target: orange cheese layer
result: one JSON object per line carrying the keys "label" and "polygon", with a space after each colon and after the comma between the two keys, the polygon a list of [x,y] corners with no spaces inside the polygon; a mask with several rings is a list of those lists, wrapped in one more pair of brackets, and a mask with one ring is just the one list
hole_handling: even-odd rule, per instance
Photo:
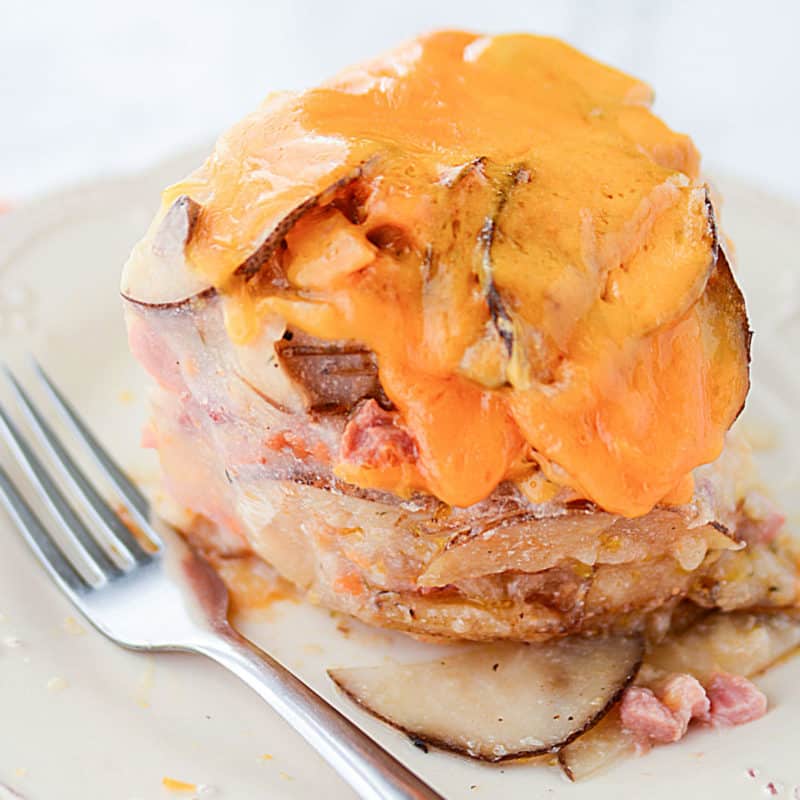
{"label": "orange cheese layer", "polygon": [[[607,510],[632,516],[648,512],[659,501],[683,502],[691,496],[690,470],[715,458],[747,392],[747,365],[741,337],[719,318],[723,306],[708,299],[717,246],[707,192],[698,179],[698,155],[689,138],[672,131],[648,111],[652,95],[645,85],[552,39],[523,35],[488,37],[444,31],[420,38],[375,62],[350,69],[323,86],[303,93],[274,95],[221,139],[213,156],[190,178],[166,191],[165,204],[186,193],[204,207],[187,250],[192,267],[224,294],[230,335],[244,343],[256,336],[264,318],[275,313],[316,337],[360,340],[376,352],[383,387],[417,442],[420,460],[412,469],[346,470],[348,480],[400,491],[423,489],[454,505],[469,505],[487,496],[525,458],[538,460],[550,480],[569,486]],[[287,227],[284,245],[269,268],[249,280],[235,272],[290,212],[359,169],[358,212],[321,202]]]}

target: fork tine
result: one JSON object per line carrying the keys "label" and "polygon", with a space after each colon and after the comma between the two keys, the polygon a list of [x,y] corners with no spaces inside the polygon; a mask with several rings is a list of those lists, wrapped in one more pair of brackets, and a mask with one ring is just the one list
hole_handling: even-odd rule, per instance
{"label": "fork tine", "polygon": [[128,560],[143,564],[152,558],[142,547],[125,524],[97,491],[80,468],[71,457],[57,436],[38,410],[30,397],[8,367],[4,365],[3,370],[12,386],[17,399],[38,438],[61,469],[62,473],[84,500],[96,523],[102,527],[114,548],[122,553]]}
{"label": "fork tine", "polygon": [[52,538],[13,483],[5,470],[0,465],[0,498],[25,539],[40,562],[67,594],[71,596],[87,593],[91,589],[79,572],[75,569]]}
{"label": "fork tine", "polygon": [[0,431],[15,454],[42,498],[61,523],[66,534],[80,550],[101,583],[121,575],[123,571],[105,554],[49,475],[41,462],[7,414],[0,405]]}
{"label": "fork tine", "polygon": [[34,369],[45,386],[53,402],[65,418],[76,435],[87,448],[105,475],[120,493],[123,503],[132,515],[139,526],[146,530],[156,544],[161,545],[160,539],[151,528],[149,522],[149,502],[141,492],[98,441],[82,420],[76,411],[59,390],[36,359],[32,357]]}

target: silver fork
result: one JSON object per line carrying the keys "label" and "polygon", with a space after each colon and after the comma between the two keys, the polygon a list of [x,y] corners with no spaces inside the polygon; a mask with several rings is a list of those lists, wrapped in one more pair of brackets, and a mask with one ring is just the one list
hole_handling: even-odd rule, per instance
{"label": "silver fork", "polygon": [[74,555],[66,555],[0,465],[0,497],[36,557],[65,594],[95,628],[120,645],[134,650],[191,652],[205,655],[233,672],[262,697],[288,723],[297,730],[360,796],[372,800],[439,800],[443,798],[282,665],[236,632],[227,619],[228,599],[225,585],[206,561],[178,537],[170,534],[167,548],[150,524],[148,501],[95,438],[38,363],[34,366],[54,405],[118,491],[122,502],[153,546],[145,549],[80,469],[10,370],[5,370],[29,426],[81,501],[102,536],[96,538],[71,506],[48,471],[4,409],[0,405],[0,431],[47,507],[58,521]]}

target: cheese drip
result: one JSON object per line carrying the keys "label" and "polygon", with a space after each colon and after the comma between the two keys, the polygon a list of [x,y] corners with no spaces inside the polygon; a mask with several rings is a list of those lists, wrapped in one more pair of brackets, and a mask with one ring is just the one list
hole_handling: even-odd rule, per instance
{"label": "cheese drip", "polygon": [[[322,338],[359,340],[376,352],[382,385],[417,444],[418,462],[410,469],[346,469],[348,481],[403,493],[419,489],[459,507],[477,502],[533,460],[549,478],[614,513],[637,517],[661,502],[688,502],[693,468],[715,459],[748,391],[747,331],[742,301],[719,251],[712,206],[699,174],[699,157],[689,138],[672,131],[648,110],[652,99],[648,86],[553,39],[526,35],[483,37],[461,32],[439,32],[419,38],[378,60],[349,69],[316,90],[275,95],[221,138],[213,155],[195,174],[164,192],[165,205],[186,193],[203,207],[186,252],[192,269],[224,295],[229,333],[240,343],[254,339],[265,320],[279,313],[290,325]],[[275,238],[282,240],[262,265],[252,260]]]}

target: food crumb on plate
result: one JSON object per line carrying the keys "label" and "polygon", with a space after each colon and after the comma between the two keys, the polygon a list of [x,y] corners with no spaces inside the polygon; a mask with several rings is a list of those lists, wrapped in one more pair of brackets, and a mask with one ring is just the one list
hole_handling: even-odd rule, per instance
{"label": "food crumb on plate", "polygon": [[771,781],[769,781],[764,787],[764,792],[769,796],[776,796],[782,793],[783,788],[781,784]]}
{"label": "food crumb on plate", "polygon": [[273,760],[274,756],[269,753],[265,753],[260,756],[260,760],[267,761]]}
{"label": "food crumb on plate", "polygon": [[174,792],[196,792],[198,788],[197,784],[187,782],[167,777],[162,777],[162,786],[169,791]]}
{"label": "food crumb on plate", "polygon": [[281,771],[279,774],[282,779],[288,781],[293,781],[294,777],[285,772]]}
{"label": "food crumb on plate", "polygon": [[63,630],[70,635],[77,636],[84,635],[86,632],[86,628],[80,624],[76,618],[72,616],[69,616],[64,619],[62,626]]}
{"label": "food crumb on plate", "polygon": [[14,774],[16,778],[23,778],[27,776],[28,772],[27,768],[20,767],[15,770]]}
{"label": "food crumb on plate", "polygon": [[53,692],[59,692],[67,688],[69,684],[66,679],[60,676],[53,676],[47,681],[46,686],[47,690]]}
{"label": "food crumb on plate", "polygon": [[14,635],[8,635],[3,638],[2,642],[5,647],[14,649],[22,647],[23,643],[20,638]]}

